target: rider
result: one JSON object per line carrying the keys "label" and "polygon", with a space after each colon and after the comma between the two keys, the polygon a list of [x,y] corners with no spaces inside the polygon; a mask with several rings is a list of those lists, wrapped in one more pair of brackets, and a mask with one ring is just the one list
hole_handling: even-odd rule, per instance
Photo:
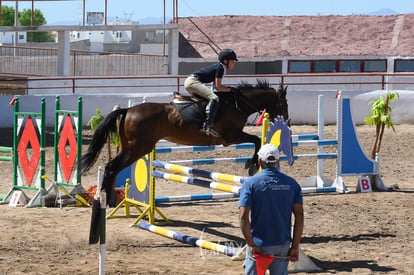
{"label": "rider", "polygon": [[218,56],[219,62],[199,69],[194,72],[187,77],[184,83],[185,89],[192,95],[196,94],[208,100],[208,103],[206,107],[206,119],[201,130],[208,135],[216,137],[220,135],[212,128],[218,107],[219,97],[204,84],[208,83],[212,83],[213,89],[219,92],[231,92],[231,87],[223,86],[222,83],[223,76],[225,75],[226,69],[233,69],[236,60],[238,61],[236,54],[232,49],[223,49]]}

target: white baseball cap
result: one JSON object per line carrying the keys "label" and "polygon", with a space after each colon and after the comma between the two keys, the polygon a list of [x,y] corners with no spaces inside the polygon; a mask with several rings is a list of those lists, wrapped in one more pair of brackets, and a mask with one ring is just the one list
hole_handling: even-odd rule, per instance
{"label": "white baseball cap", "polygon": [[257,154],[260,160],[264,161],[266,163],[275,163],[279,161],[280,157],[279,150],[274,145],[270,144],[264,144],[260,149]]}

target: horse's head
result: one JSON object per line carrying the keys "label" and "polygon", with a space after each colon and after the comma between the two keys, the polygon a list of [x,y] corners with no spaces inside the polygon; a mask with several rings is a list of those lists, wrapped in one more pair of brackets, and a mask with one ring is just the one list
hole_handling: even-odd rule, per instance
{"label": "horse's head", "polygon": [[273,89],[276,95],[276,98],[270,102],[269,106],[270,107],[265,110],[269,113],[270,118],[272,119],[278,116],[283,116],[283,117],[285,121],[289,121],[288,105],[287,100],[287,86],[283,86],[281,83],[276,91]]}
{"label": "horse's head", "polygon": [[242,102],[244,106],[243,110],[244,110],[249,114],[262,111],[265,109],[269,114],[270,118],[272,119],[278,116],[282,116],[287,121],[289,117],[288,110],[288,106],[286,96],[286,92],[287,88],[280,85],[277,91],[265,80],[257,80],[257,85],[252,85],[247,83],[243,83],[238,87],[243,98]]}

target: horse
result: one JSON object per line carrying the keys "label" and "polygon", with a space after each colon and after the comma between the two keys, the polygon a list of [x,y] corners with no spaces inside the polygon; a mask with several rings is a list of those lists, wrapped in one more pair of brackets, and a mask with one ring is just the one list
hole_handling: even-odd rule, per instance
{"label": "horse", "polygon": [[242,131],[250,114],[266,109],[271,119],[281,114],[288,121],[288,106],[286,96],[287,87],[279,86],[278,90],[273,89],[266,80],[257,80],[256,84],[241,83],[234,89],[238,92],[231,93],[217,93],[231,95],[235,102],[231,104],[220,102],[229,100],[220,100],[218,113],[213,128],[221,135],[217,137],[209,136],[200,131],[202,122],[185,122],[174,103],[144,103],[128,108],[117,109],[108,114],[95,131],[86,153],[81,157],[81,174],[85,173],[92,167],[107,139],[110,135],[117,132],[120,140],[120,145],[117,155],[105,165],[102,187],[106,192],[108,205],[113,206],[111,195],[113,191],[115,178],[120,171],[153,150],[157,142],[162,138],[172,142],[185,145],[225,145],[244,143],[254,143],[255,149],[251,160],[245,163],[250,175],[256,174],[258,167],[258,158],[257,153],[260,148],[261,141],[259,137]]}

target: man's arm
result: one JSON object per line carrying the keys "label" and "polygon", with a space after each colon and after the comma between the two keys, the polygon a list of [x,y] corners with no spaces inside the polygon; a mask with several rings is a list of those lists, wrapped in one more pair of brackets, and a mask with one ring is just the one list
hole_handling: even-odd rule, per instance
{"label": "man's arm", "polygon": [[251,228],[249,218],[250,211],[250,207],[240,207],[239,210],[239,221],[241,230],[246,242],[249,247],[251,254],[252,255],[256,254],[260,254],[260,249],[254,245],[253,239],[251,233]]}
{"label": "man's arm", "polygon": [[295,218],[294,221],[293,238],[289,254],[290,261],[294,262],[299,260],[299,246],[301,237],[303,232],[304,222],[304,216],[303,205],[301,204],[294,204],[293,209],[293,213]]}

